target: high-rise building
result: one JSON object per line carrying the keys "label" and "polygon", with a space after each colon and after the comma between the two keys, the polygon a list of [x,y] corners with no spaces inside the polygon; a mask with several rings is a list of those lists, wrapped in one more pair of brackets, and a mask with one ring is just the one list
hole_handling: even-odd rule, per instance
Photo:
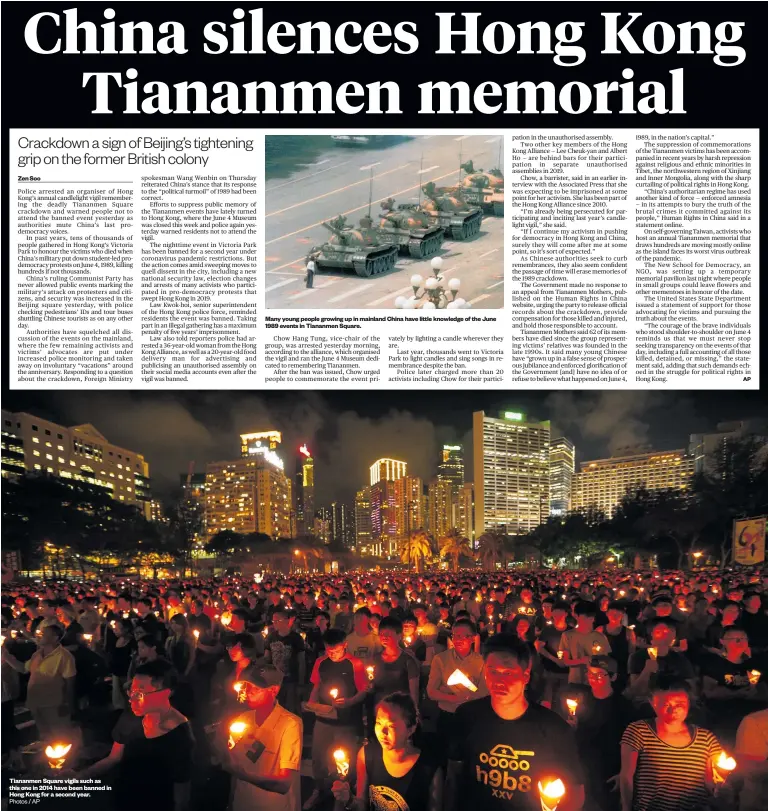
{"label": "high-rise building", "polygon": [[397,551],[398,536],[395,482],[385,479],[381,479],[370,487],[371,509],[371,543],[377,556],[393,557]]}
{"label": "high-rise building", "polygon": [[690,435],[689,453],[694,459],[695,474],[703,473],[710,474],[715,472],[718,460],[722,460],[727,452],[729,443],[737,442],[751,435],[758,437],[768,443],[768,425],[766,420],[757,420],[753,419],[718,423],[716,432],[694,434]]}
{"label": "high-rise building", "polygon": [[297,459],[297,468],[294,477],[294,506],[296,529],[298,535],[312,534],[314,530],[315,499],[314,492],[314,461],[306,444],[299,447],[299,455]]}
{"label": "high-rise building", "polygon": [[407,476],[395,481],[396,522],[397,528],[397,537],[401,539],[409,536],[412,531],[426,528],[425,513],[425,502],[423,490],[423,480],[419,477]]}
{"label": "high-rise building", "polygon": [[370,483],[372,486],[382,480],[389,481],[394,481],[407,475],[407,463],[389,458],[383,458],[376,461],[370,468]]}
{"label": "high-rise building", "polygon": [[249,458],[255,454],[263,454],[267,451],[276,451],[281,443],[282,439],[281,432],[273,430],[268,431],[240,434],[241,444],[241,456],[244,458]]}
{"label": "high-rise building", "polygon": [[267,453],[258,453],[240,460],[209,463],[206,467],[205,502],[206,533],[208,537],[227,529],[244,534],[256,532],[268,535],[274,539],[291,536],[291,481],[283,472],[282,461],[271,451]]}
{"label": "high-rise building", "polygon": [[438,480],[446,480],[451,482],[455,485],[457,490],[464,484],[464,468],[463,445],[442,445],[441,460],[438,466],[437,476]]}
{"label": "high-rise building", "polygon": [[459,516],[458,529],[462,536],[468,538],[472,544],[472,548],[476,548],[477,537],[474,530],[475,508],[475,495],[474,482],[463,483],[459,491]]}
{"label": "high-rise building", "polygon": [[360,555],[373,554],[370,550],[372,538],[371,509],[371,498],[370,487],[366,487],[356,493],[355,504],[355,547]]}
{"label": "high-rise building", "polygon": [[428,528],[431,534],[438,540],[443,537],[452,529],[458,527],[459,511],[459,494],[460,488],[452,480],[436,478],[428,485],[428,501],[429,507]]}
{"label": "high-rise building", "polygon": [[486,530],[499,528],[511,535],[527,533],[545,521],[549,513],[549,460],[550,422],[528,422],[525,414],[515,411],[506,411],[498,418],[489,417],[483,412],[474,412],[473,419],[475,509],[474,531],[478,537]]}
{"label": "high-rise building", "polygon": [[331,507],[331,541],[336,545],[350,550],[355,545],[355,529],[354,512],[349,505],[339,502],[332,502]]}
{"label": "high-rise building", "polygon": [[67,480],[82,482],[103,489],[115,499],[136,506],[146,518],[150,517],[150,490],[149,467],[142,454],[112,444],[91,424],[66,427],[24,412],[13,412],[2,410],[2,477],[14,478],[29,473],[46,473]]}
{"label": "high-rise building", "polygon": [[327,507],[320,507],[315,511],[314,516],[313,534],[325,544],[330,544],[332,537],[332,509]]}
{"label": "high-rise building", "polygon": [[557,516],[564,515],[569,511],[571,503],[573,480],[575,469],[575,445],[565,437],[559,437],[551,440],[549,452],[550,474],[550,514]]}
{"label": "high-rise building", "polygon": [[685,490],[689,487],[695,464],[694,458],[682,449],[664,451],[643,451],[610,458],[586,461],[582,462],[574,480],[572,510],[595,508],[601,511],[609,518],[613,516],[616,508],[628,491],[642,486],[650,491],[663,490]]}

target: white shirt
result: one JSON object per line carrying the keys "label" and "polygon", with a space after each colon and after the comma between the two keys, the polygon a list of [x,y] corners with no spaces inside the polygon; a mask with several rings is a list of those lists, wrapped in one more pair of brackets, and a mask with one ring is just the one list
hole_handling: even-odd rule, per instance
{"label": "white shirt", "polygon": [[274,777],[280,769],[292,770],[291,787],[287,795],[265,790],[243,780],[234,779],[229,807],[230,811],[299,811],[301,799],[300,782],[300,771],[302,748],[303,724],[301,719],[276,704],[273,710],[261,726],[256,724],[254,711],[245,712],[233,720],[244,721],[248,726],[246,732],[237,742],[231,754],[234,764],[250,776],[262,778]]}

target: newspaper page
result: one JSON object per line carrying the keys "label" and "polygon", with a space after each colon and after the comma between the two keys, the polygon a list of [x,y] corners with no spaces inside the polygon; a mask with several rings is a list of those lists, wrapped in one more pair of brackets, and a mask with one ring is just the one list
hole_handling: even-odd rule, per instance
{"label": "newspaper page", "polygon": [[[756,4],[642,3],[622,11],[599,3],[430,3],[300,5],[217,3],[2,3],[3,221],[2,637],[4,806],[175,809],[446,809],[457,807],[599,809],[650,807],[624,770],[621,796],[607,793],[595,763],[620,763],[626,725],[583,740],[600,678],[641,714],[666,669],[709,688],[702,701],[723,724],[711,731],[718,756],[674,802],[681,807],[749,799],[754,774],[729,776],[744,755],[718,701],[738,687],[738,723],[763,701],[764,609],[766,414],[761,392],[760,261],[761,20]],[[719,663],[729,623],[753,645],[725,676]],[[485,663],[496,646],[525,677],[514,701],[493,679],[520,679]],[[677,640],[653,637],[668,605],[675,611]],[[546,714],[525,726],[528,704]],[[708,623],[685,623],[699,609]]]}

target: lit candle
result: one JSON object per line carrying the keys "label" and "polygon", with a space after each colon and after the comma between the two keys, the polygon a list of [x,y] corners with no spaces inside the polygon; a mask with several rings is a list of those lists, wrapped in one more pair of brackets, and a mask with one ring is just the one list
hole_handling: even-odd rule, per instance
{"label": "lit candle", "polygon": [[761,672],[757,670],[752,670],[747,673],[750,685],[755,685],[760,681]]}
{"label": "lit candle", "polygon": [[331,688],[329,692],[330,696],[334,700],[338,698],[339,692],[338,688]]}
{"label": "lit candle", "polygon": [[228,741],[228,747],[231,751],[243,735],[247,728],[247,723],[240,721],[236,721],[231,724],[229,728],[230,735]]}
{"label": "lit candle", "polygon": [[93,638],[93,634],[85,634],[84,632],[83,637],[84,639],[87,643],[89,646],[91,643]]}
{"label": "lit candle", "polygon": [[578,700],[569,698],[565,701],[570,714],[573,717],[575,717],[578,706]]}
{"label": "lit candle", "polygon": [[468,689],[472,692],[476,692],[478,688],[461,670],[456,669],[447,680],[446,685],[451,686],[460,685]]}
{"label": "lit candle", "polygon": [[114,629],[116,625],[116,621],[115,620],[111,620],[110,623],[111,628]]}
{"label": "lit candle", "polygon": [[62,769],[67,756],[72,748],[72,744],[54,744],[46,747],[45,752],[49,765],[51,769]]}
{"label": "lit candle", "polygon": [[345,751],[341,749],[333,751],[333,756],[339,777],[343,780],[348,774],[350,765]]}
{"label": "lit candle", "polygon": [[231,614],[228,612],[226,612],[221,615],[220,621],[222,625],[227,626],[231,623]]}
{"label": "lit candle", "polygon": [[0,647],[3,646],[6,638],[4,635],[0,635]]}
{"label": "lit candle", "polygon": [[196,629],[192,631],[195,639],[196,645],[199,640],[200,635],[200,631]]}
{"label": "lit candle", "polygon": [[407,636],[404,637],[404,638],[406,645],[410,646],[413,640],[413,637],[409,635]]}
{"label": "lit candle", "polygon": [[558,650],[557,653],[557,658],[559,659],[563,659],[564,653],[562,650]]}
{"label": "lit candle", "polygon": [[369,681],[373,681],[375,672],[375,670],[374,666],[370,665],[366,667],[366,670]]}
{"label": "lit candle", "polygon": [[734,680],[734,676],[731,674],[725,674],[724,679],[726,684],[732,684]]}
{"label": "lit candle", "polygon": [[725,751],[721,751],[717,759],[713,759],[713,777],[715,785],[724,783],[729,773],[735,769],[737,764],[734,758],[728,756]]}
{"label": "lit candle", "polygon": [[233,684],[233,689],[238,696],[243,688],[243,683],[239,681]]}
{"label": "lit candle", "polygon": [[602,648],[600,644],[595,642],[592,646],[592,653],[593,655],[597,655],[601,652]]}
{"label": "lit candle", "polygon": [[658,655],[658,649],[655,647],[649,647],[648,649],[648,653],[650,657],[652,660],[656,660]]}
{"label": "lit candle", "polygon": [[265,638],[268,636],[269,632],[268,626],[264,626],[264,627],[261,632],[263,637]]}
{"label": "lit candle", "polygon": [[560,778],[553,781],[538,782],[538,788],[540,796],[542,811],[556,811],[556,808],[566,792],[564,784]]}

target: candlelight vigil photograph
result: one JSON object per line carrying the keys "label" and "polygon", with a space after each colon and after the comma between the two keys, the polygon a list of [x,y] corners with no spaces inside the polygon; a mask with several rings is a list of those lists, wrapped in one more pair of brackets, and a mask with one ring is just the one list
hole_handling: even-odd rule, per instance
{"label": "candlelight vigil photograph", "polygon": [[648,391],[419,391],[6,392],[2,416],[2,810],[18,805],[115,811],[688,811],[761,811],[768,795],[768,568],[764,559],[768,504],[768,413],[758,391]]}

